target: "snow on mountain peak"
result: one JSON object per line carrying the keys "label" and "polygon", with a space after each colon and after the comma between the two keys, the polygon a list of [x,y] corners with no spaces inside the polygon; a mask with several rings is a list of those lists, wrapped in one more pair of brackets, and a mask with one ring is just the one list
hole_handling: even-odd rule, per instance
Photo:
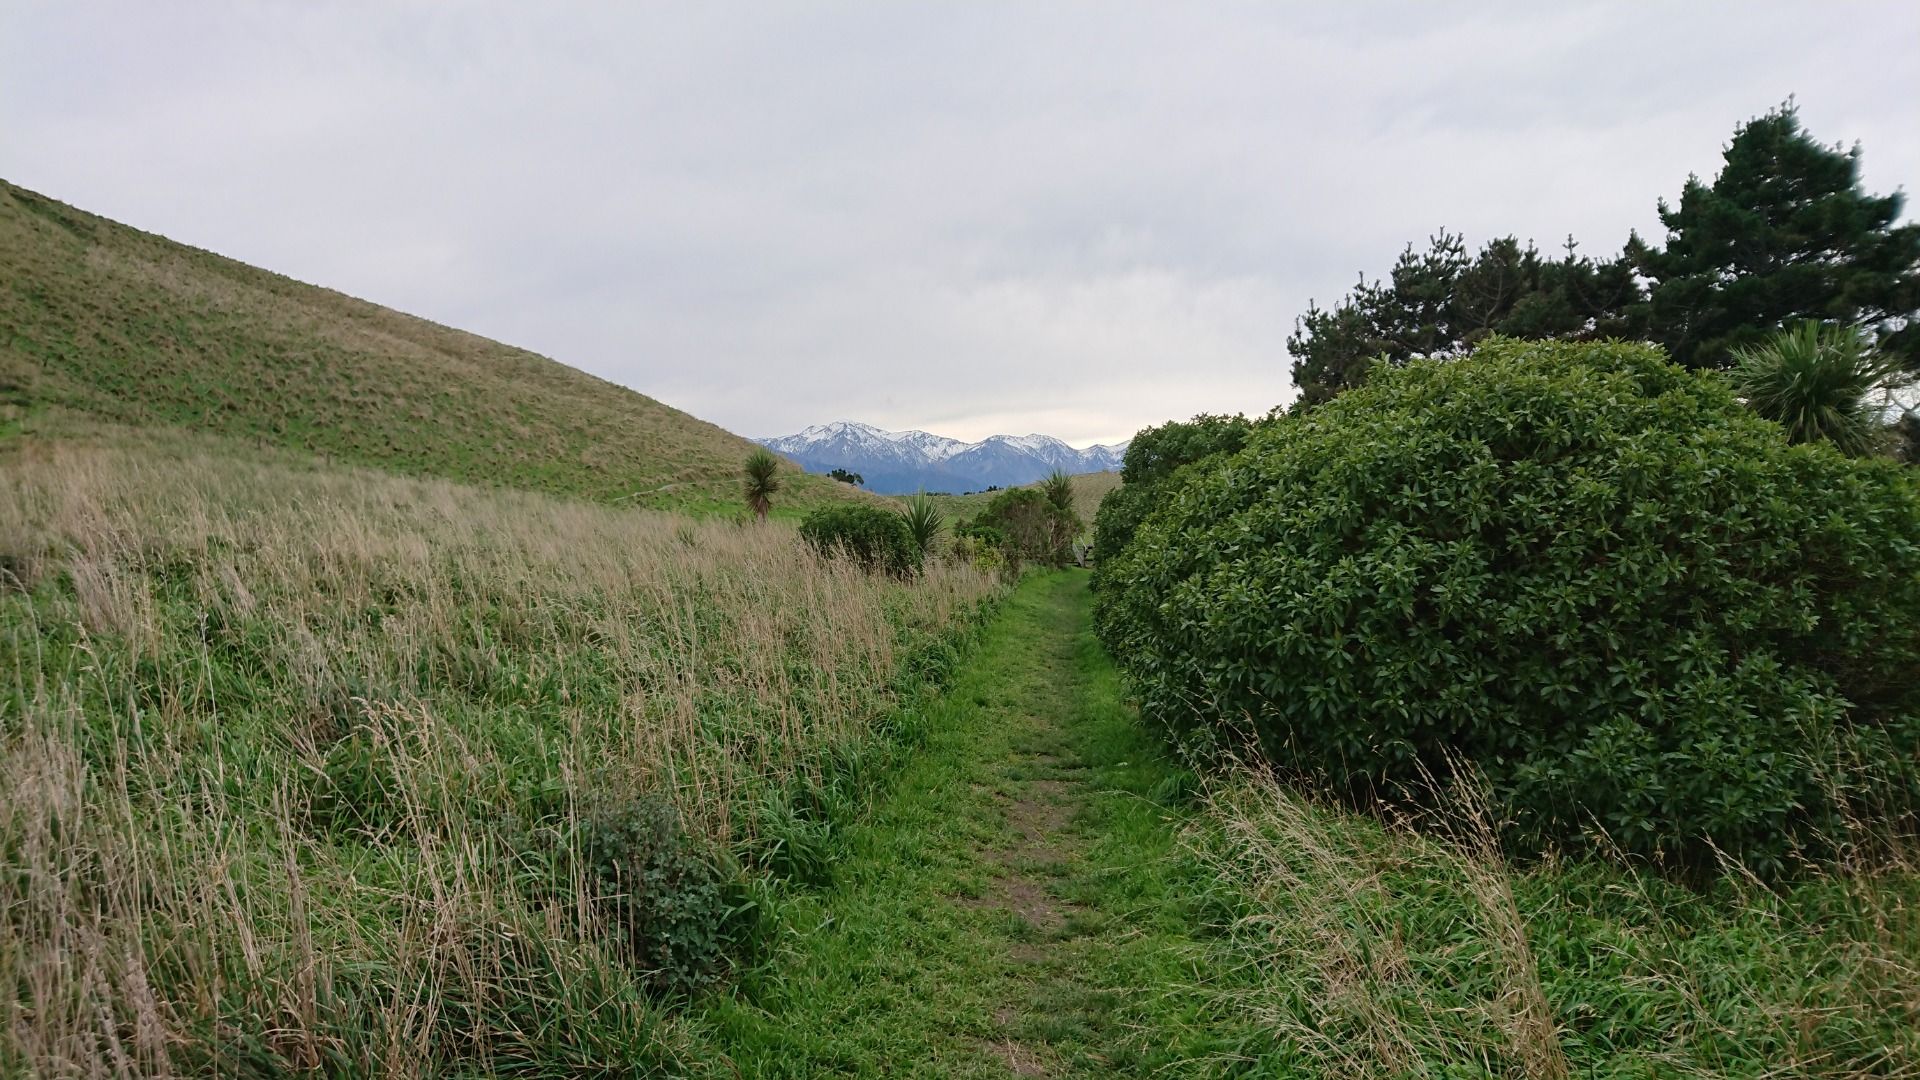
{"label": "snow on mountain peak", "polygon": [[841,467],[862,474],[875,492],[900,493],[915,490],[964,490],[1029,483],[1058,468],[1071,473],[1101,471],[1117,467],[1126,444],[1077,449],[1054,437],[1032,432],[1024,436],[996,435],[977,442],[967,442],[918,430],[890,431],[859,422],[840,420],[809,427],[794,435],[757,440],[817,472]]}

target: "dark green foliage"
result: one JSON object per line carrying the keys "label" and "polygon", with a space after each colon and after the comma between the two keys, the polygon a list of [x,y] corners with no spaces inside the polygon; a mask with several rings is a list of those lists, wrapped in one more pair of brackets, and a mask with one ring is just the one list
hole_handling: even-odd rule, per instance
{"label": "dark green foliage", "polygon": [[645,797],[590,807],[578,823],[578,845],[592,902],[603,923],[619,939],[629,960],[647,973],[647,984],[660,993],[687,993],[712,984],[724,971],[726,947],[735,933],[735,913],[724,878],[711,859],[698,850],[681,827],[677,810],[666,800]]}
{"label": "dark green foliage", "polygon": [[1632,265],[1623,258],[1602,262],[1579,256],[1570,238],[1562,258],[1546,257],[1510,236],[1489,241],[1476,256],[1468,256],[1462,236],[1441,231],[1422,253],[1409,244],[1385,281],[1361,280],[1352,292],[1328,310],[1311,304],[1288,339],[1300,409],[1313,407],[1362,382],[1377,358],[1398,366],[1416,358],[1458,355],[1491,334],[1530,338],[1590,339],[1634,334],[1638,325],[1633,311],[1641,298]]}
{"label": "dark green foliage", "polygon": [[1141,430],[1133,437],[1123,458],[1121,476],[1123,484],[1131,486],[1147,485],[1169,477],[1180,467],[1216,454],[1237,451],[1243,446],[1256,423],[1241,415],[1200,414],[1187,421],[1174,421]]}
{"label": "dark green foliage", "polygon": [[899,513],[871,506],[850,505],[821,508],[810,513],[800,527],[801,537],[817,552],[825,556],[842,555],[852,558],[870,571],[905,577],[917,571],[921,563],[921,553],[906,522]]}
{"label": "dark green foliage", "polygon": [[1250,732],[1278,763],[1325,775],[1343,792],[1362,798],[1468,759],[1486,773],[1512,816],[1516,840],[1587,845],[1597,825],[1619,849],[1672,863],[1703,865],[1716,847],[1767,872],[1828,853],[1854,817],[1896,824],[1914,811],[1920,654],[1920,495],[1910,474],[1888,461],[1850,461],[1825,446],[1789,447],[1779,428],[1747,413],[1718,375],[1682,371],[1649,346],[1492,341],[1463,361],[1394,368],[1321,410],[1258,430],[1240,454],[1207,464],[1165,498],[1105,575],[1099,625],[1154,718],[1190,735],[1221,725]]}
{"label": "dark green foliage", "polygon": [[1776,333],[1756,347],[1735,349],[1735,389],[1755,412],[1782,425],[1793,443],[1825,441],[1852,457],[1874,452],[1881,443],[1884,424],[1878,407],[1868,396],[1893,373],[1888,362],[1871,351],[1855,328],[1825,325],[1810,320]]}
{"label": "dark green foliage", "polygon": [[982,512],[977,523],[995,530],[1001,538],[1000,549],[1010,565],[1017,569],[1022,563],[1033,562],[1056,567],[1064,566],[1071,559],[1071,543],[1082,524],[1070,504],[1066,507],[1058,506],[1039,490],[1031,488],[1014,488],[1000,491]]}
{"label": "dark green foliage", "polygon": [[859,487],[865,483],[862,474],[851,472],[843,468],[834,468],[827,474],[837,481]]}
{"label": "dark green foliage", "polygon": [[1187,421],[1173,421],[1138,432],[1129,444],[1121,471],[1123,484],[1102,498],[1093,523],[1094,588],[1101,586],[1104,563],[1121,552],[1131,540],[1139,524],[1167,490],[1176,485],[1175,474],[1183,468],[1216,455],[1239,451],[1257,424],[1243,416],[1200,414]]}
{"label": "dark green foliage", "polygon": [[1792,103],[1739,127],[1725,150],[1723,168],[1710,185],[1690,177],[1676,207],[1661,201],[1659,214],[1668,232],[1664,251],[1647,247],[1635,237],[1628,251],[1652,285],[1646,306],[1652,336],[1683,366],[1721,367],[1731,363],[1734,349],[1759,343],[1771,330],[1805,318],[1863,327],[1875,335],[1877,349],[1916,371],[1920,363],[1920,224],[1897,225],[1903,202],[1902,195],[1871,196],[1859,186],[1859,151],[1821,145],[1802,129]]}

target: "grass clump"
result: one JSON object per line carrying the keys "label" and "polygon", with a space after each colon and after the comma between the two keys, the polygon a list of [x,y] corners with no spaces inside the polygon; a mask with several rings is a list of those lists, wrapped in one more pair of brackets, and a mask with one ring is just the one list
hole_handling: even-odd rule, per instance
{"label": "grass clump", "polygon": [[1509,863],[1498,842],[1498,819],[1485,791],[1466,778],[1430,792],[1420,817],[1379,820],[1301,794],[1262,769],[1248,769],[1210,788],[1204,814],[1187,827],[1188,848],[1215,876],[1210,895],[1221,934],[1194,954],[1211,974],[1197,985],[1212,1025],[1256,1034],[1227,1051],[1189,1064],[1191,1075],[1525,1077],[1854,1077],[1906,1075],[1920,1067],[1920,1030],[1912,1022],[1920,947],[1920,877],[1907,863],[1817,876],[1780,888],[1732,874],[1700,890],[1604,861]]}

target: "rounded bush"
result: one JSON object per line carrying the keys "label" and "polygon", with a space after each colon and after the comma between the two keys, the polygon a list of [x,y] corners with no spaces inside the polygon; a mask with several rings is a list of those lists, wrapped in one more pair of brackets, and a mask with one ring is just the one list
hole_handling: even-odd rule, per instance
{"label": "rounded bush", "polygon": [[1099,623],[1149,712],[1189,738],[1222,727],[1252,735],[1276,764],[1317,774],[1361,800],[1470,762],[1487,775],[1522,842],[1604,846],[1680,865],[1708,865],[1717,849],[1766,872],[1827,854],[1859,820],[1912,820],[1920,729],[1920,493],[1912,476],[1890,462],[1849,460],[1826,446],[1790,446],[1779,427],[1743,410],[1720,375],[1680,370],[1650,346],[1494,340],[1464,359],[1379,371],[1368,384],[1311,413],[1263,426],[1240,453],[1199,467],[1148,518],[1105,576]]}
{"label": "rounded bush", "polygon": [[921,552],[906,521],[898,513],[869,506],[847,505],[822,508],[809,513],[799,529],[808,545],[823,556],[844,555],[855,560],[868,570],[906,577],[918,570],[921,563]]}

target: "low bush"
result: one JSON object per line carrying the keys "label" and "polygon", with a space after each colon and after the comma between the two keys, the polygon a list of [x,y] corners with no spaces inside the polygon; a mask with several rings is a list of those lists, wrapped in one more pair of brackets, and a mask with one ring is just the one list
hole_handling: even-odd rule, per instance
{"label": "low bush", "polygon": [[1920,737],[1920,494],[1911,475],[1890,462],[1849,460],[1826,446],[1790,446],[1779,428],[1743,410],[1720,375],[1682,371],[1649,346],[1494,341],[1460,361],[1411,363],[1307,415],[1262,426],[1239,454],[1209,462],[1164,499],[1106,575],[1100,622],[1149,713],[1186,735],[1244,729],[1276,763],[1321,775],[1350,796],[1366,800],[1468,760],[1486,774],[1520,842],[1603,846],[1677,865],[1706,866],[1723,852],[1766,872],[1835,853],[1862,820],[1910,824],[1920,797],[1914,769]]}
{"label": "low bush", "polygon": [[585,870],[584,878],[601,921],[619,940],[622,955],[644,972],[647,985],[661,993],[689,993],[713,984],[723,971],[729,941],[737,934],[735,906],[729,900],[727,882],[714,860],[703,853],[683,829],[677,809],[665,799],[643,797],[604,803],[587,809],[578,822],[578,851]]}
{"label": "low bush", "polygon": [[821,508],[812,512],[803,521],[800,531],[806,543],[822,556],[845,555],[872,572],[884,572],[897,577],[906,577],[918,570],[921,564],[921,552],[904,518],[898,513],[870,506],[850,505]]}
{"label": "low bush", "polygon": [[1025,562],[1036,562],[1051,566],[1063,566],[1072,558],[1071,545],[1082,524],[1071,506],[1061,506],[1050,500],[1042,491],[1031,488],[1013,488],[999,492],[982,512],[976,524],[993,530],[1001,537],[1000,547],[1010,566],[1017,568]]}

